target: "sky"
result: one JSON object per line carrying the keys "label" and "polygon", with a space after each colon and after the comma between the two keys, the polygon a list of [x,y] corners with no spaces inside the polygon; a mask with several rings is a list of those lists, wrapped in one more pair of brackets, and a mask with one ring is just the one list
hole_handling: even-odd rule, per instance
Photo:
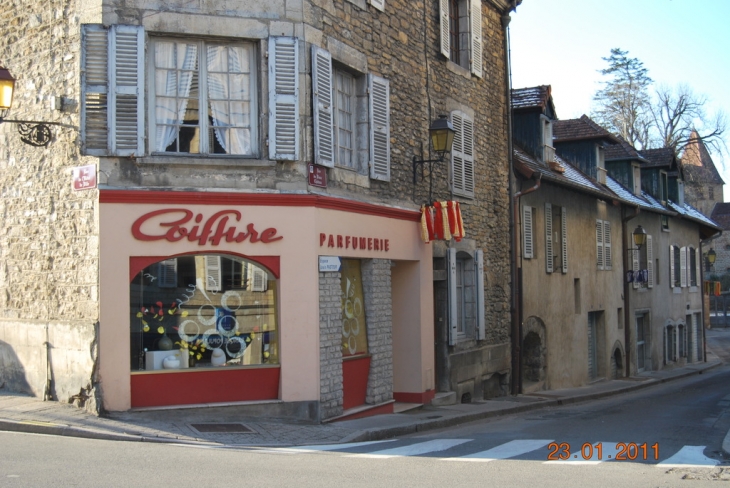
{"label": "sky", "polygon": [[[672,86],[688,84],[696,94],[707,97],[706,110],[711,114],[722,109],[730,118],[730,0],[613,0],[608,2],[600,0],[524,0],[511,15],[510,34],[513,89],[541,85],[550,85],[558,119],[570,119],[590,114],[594,105],[593,96],[602,86],[600,82],[608,80],[598,71],[608,66],[601,58],[609,56],[612,47],[628,51],[628,56],[642,61],[654,83]],[[712,152],[714,163],[726,183],[725,201],[730,201],[730,156]],[[725,134],[726,145],[730,148],[730,129]]]}

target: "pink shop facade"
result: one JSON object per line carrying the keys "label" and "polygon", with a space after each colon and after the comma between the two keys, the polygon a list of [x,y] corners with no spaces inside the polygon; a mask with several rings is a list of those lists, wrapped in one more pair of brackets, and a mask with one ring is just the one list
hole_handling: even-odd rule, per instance
{"label": "pink shop facade", "polygon": [[318,420],[391,412],[395,401],[427,403],[434,396],[433,304],[431,247],[420,240],[418,212],[322,196],[242,193],[100,190],[100,272],[99,379],[105,409],[110,411],[196,405],[235,405]]}

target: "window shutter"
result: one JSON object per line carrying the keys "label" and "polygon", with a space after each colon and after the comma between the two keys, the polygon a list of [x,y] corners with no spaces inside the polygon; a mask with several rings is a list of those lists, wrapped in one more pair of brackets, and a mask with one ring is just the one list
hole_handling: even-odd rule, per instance
{"label": "window shutter", "polygon": [[471,72],[478,77],[482,78],[482,17],[481,6],[482,0],[471,0],[471,13],[470,17],[471,29],[470,37],[471,49]]}
{"label": "window shutter", "polygon": [[522,221],[523,231],[523,258],[528,259],[532,259],[534,256],[533,229],[533,218],[532,220],[533,210],[531,206],[523,206],[523,217]]}
{"label": "window shutter", "polygon": [[455,345],[457,341],[457,325],[458,320],[456,299],[457,301],[456,278],[456,249],[448,248],[447,253],[448,279],[448,341],[449,345]]}
{"label": "window shutter", "polygon": [[440,20],[440,46],[441,52],[448,60],[450,57],[450,36],[449,13],[449,0],[439,0]]}
{"label": "window shutter", "polygon": [[552,207],[550,203],[545,203],[545,224],[546,246],[546,273],[553,273],[553,251],[552,228]]}
{"label": "window shutter", "polygon": [[634,289],[638,289],[640,285],[637,279],[637,273],[640,267],[640,251],[635,249],[631,250],[632,258],[632,268],[634,277],[633,286]]}
{"label": "window shutter", "polygon": [[485,340],[485,301],[484,268],[484,251],[480,249],[476,251],[476,270],[477,292],[477,340]]}
{"label": "window shutter", "polygon": [[205,271],[206,275],[205,280],[205,290],[213,292],[219,292],[222,288],[222,284],[221,261],[220,256],[210,255],[205,255]]}
{"label": "window shutter", "polygon": [[370,0],[369,2],[371,6],[381,11],[384,11],[385,4],[385,0]]}
{"label": "window shutter", "polygon": [[112,137],[110,143],[111,155],[118,156],[144,156],[144,29],[138,26],[116,25],[111,27],[110,34],[110,50],[112,62],[109,67],[109,78],[110,82],[109,97],[109,131]]}
{"label": "window shutter", "polygon": [[267,290],[267,273],[262,269],[257,266],[252,264],[251,267],[251,290],[257,292],[262,292]]}
{"label": "window shutter", "polygon": [[609,270],[613,265],[613,254],[611,246],[611,223],[607,220],[603,220],[603,259],[604,269]]}
{"label": "window shutter", "polygon": [[697,248],[695,253],[696,275],[696,286],[701,286],[702,282],[701,275],[701,267],[702,259],[701,248]]}
{"label": "window shutter", "polygon": [[173,288],[177,287],[177,258],[171,258],[158,263],[158,286],[161,288]]}
{"label": "window shutter", "polygon": [[685,246],[680,249],[680,287],[686,287],[687,285],[687,253],[688,250]]}
{"label": "window shutter", "polygon": [[299,90],[298,83],[299,79],[298,58],[297,52],[298,44],[297,38],[287,37],[269,37],[269,144],[270,160],[299,160]]}
{"label": "window shutter", "polygon": [[669,283],[670,288],[674,287],[675,276],[674,271],[674,246],[670,245],[669,248],[669,262],[670,266]]}
{"label": "window shutter", "polygon": [[100,156],[109,154],[108,99],[109,71],[108,67],[109,51],[109,35],[107,29],[103,25],[82,25],[81,69],[80,126],[81,150],[83,154]]}
{"label": "window shutter", "polygon": [[474,141],[474,136],[473,121],[469,119],[461,111],[455,111],[450,115],[455,132],[453,144],[451,153],[452,157],[452,189],[455,194],[466,196],[473,196],[474,190],[474,155],[473,151]]}
{"label": "window shutter", "polygon": [[313,97],[313,124],[314,146],[314,163],[329,167],[334,167],[334,141],[332,76],[333,76],[331,57],[329,52],[313,45],[312,50],[312,75]]}
{"label": "window shutter", "polygon": [[597,266],[599,270],[603,270],[605,268],[604,259],[603,228],[603,220],[596,220],[596,242],[597,262]]}
{"label": "window shutter", "polygon": [[562,250],[561,248],[562,256],[562,272],[563,274],[567,273],[568,269],[568,255],[567,248],[568,250],[567,235],[567,211],[566,207],[561,207],[561,220]]}
{"label": "window shutter", "polygon": [[654,288],[654,269],[653,248],[652,246],[653,240],[651,235],[647,235],[646,242],[647,264],[647,275],[648,273],[647,284],[648,288]]}
{"label": "window shutter", "polygon": [[389,80],[372,75],[368,75],[369,108],[370,152],[370,177],[377,180],[390,181],[390,138],[389,115],[390,110],[389,91]]}

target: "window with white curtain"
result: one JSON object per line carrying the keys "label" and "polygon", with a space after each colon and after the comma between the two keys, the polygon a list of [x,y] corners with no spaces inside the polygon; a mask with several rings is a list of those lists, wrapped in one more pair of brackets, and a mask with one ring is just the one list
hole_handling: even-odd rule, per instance
{"label": "window with white curtain", "polygon": [[150,117],[152,153],[253,156],[257,153],[256,69],[253,43],[228,44],[198,40],[168,39],[153,39],[151,43],[150,62],[151,89],[153,100]]}

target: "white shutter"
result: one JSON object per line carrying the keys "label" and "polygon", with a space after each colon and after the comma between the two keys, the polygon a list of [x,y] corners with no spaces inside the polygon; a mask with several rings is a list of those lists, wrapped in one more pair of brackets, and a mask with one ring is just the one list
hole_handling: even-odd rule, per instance
{"label": "white shutter", "polygon": [[161,288],[172,288],[177,287],[177,258],[173,258],[162,261],[158,263],[158,286]]}
{"label": "white shutter", "polygon": [[385,5],[385,0],[369,0],[370,5],[377,9],[381,11],[384,11]]}
{"label": "white shutter", "polygon": [[457,329],[458,323],[457,302],[457,290],[456,283],[457,279],[456,274],[456,249],[448,248],[447,251],[448,290],[448,341],[449,345],[455,345],[457,342]]}
{"label": "white shutter", "polygon": [[390,139],[389,114],[390,110],[389,91],[389,80],[372,75],[368,75],[370,151],[370,177],[377,180],[390,181]]}
{"label": "white shutter", "polygon": [[696,286],[700,287],[702,286],[701,273],[701,267],[702,259],[701,248],[697,248],[695,252],[696,275]]}
{"label": "white shutter", "polygon": [[562,255],[562,272],[563,274],[567,273],[568,267],[568,255],[567,248],[568,250],[567,235],[567,209],[563,206],[561,209],[561,225],[562,247],[561,251]]}
{"label": "white shutter", "polygon": [[439,0],[440,22],[440,46],[441,52],[448,60],[450,57],[450,33],[449,10],[449,0]]}
{"label": "white shutter", "polygon": [[647,284],[648,288],[654,288],[654,270],[653,247],[653,240],[651,235],[647,235],[646,240],[647,267],[648,280]]}
{"label": "white shutter", "polygon": [[269,144],[270,160],[299,160],[299,98],[298,39],[290,37],[269,37]]}
{"label": "white shutter", "polygon": [[109,35],[107,29],[103,25],[82,25],[81,36],[81,89],[80,112],[80,126],[81,148],[82,154],[100,156],[109,154],[108,99],[108,84]]}
{"label": "white shutter", "polygon": [[552,207],[550,203],[545,203],[545,225],[546,247],[546,269],[547,273],[553,273],[553,250],[552,227]]}
{"label": "white shutter", "polygon": [[143,28],[138,26],[115,25],[111,27],[109,47],[113,62],[109,63],[109,78],[110,82],[109,97],[109,131],[111,136],[110,145],[111,154],[117,156],[144,156],[144,33]]}
{"label": "white shutter", "polygon": [[251,270],[250,274],[251,278],[251,291],[260,292],[266,291],[268,283],[267,280],[267,272],[255,265],[251,264]]}
{"label": "white shutter", "polygon": [[669,260],[670,268],[669,283],[670,289],[674,287],[675,276],[674,271],[674,246],[670,245],[669,248]]}
{"label": "white shutter", "polygon": [[632,257],[632,265],[633,277],[634,281],[633,282],[633,288],[638,289],[640,285],[637,279],[637,273],[640,267],[640,251],[636,249],[630,250]]}
{"label": "white shutter", "polygon": [[609,270],[613,265],[613,255],[611,245],[611,223],[607,220],[603,220],[603,261],[604,269]]}
{"label": "white shutter", "polygon": [[473,121],[465,116],[463,120],[463,129],[464,133],[463,138],[464,175],[464,187],[465,193],[471,196],[474,194],[475,174],[474,147],[474,125]]}
{"label": "white shutter", "polygon": [[481,78],[482,74],[482,17],[481,6],[482,0],[471,0],[470,19],[471,26],[470,39],[471,48],[470,52],[471,58],[471,73]]}
{"label": "white shutter", "polygon": [[603,234],[603,220],[596,220],[596,242],[597,262],[597,266],[599,270],[603,270],[605,267],[604,255]]}
{"label": "white shutter", "polygon": [[533,229],[533,208],[530,206],[523,206],[523,217],[522,221],[523,233],[523,258],[528,259],[532,259],[534,256]]}
{"label": "white shutter", "polygon": [[451,112],[452,124],[455,130],[454,140],[451,153],[452,157],[452,188],[454,193],[465,196],[473,196],[474,192],[474,126],[473,121],[466,117],[465,114],[459,111]]}
{"label": "white shutter", "polygon": [[312,50],[313,123],[314,147],[314,163],[329,167],[334,167],[334,141],[332,76],[333,76],[331,57],[329,52],[313,45]]}
{"label": "white shutter", "polygon": [[210,255],[205,255],[205,290],[213,292],[219,292],[222,288],[222,283],[221,260],[220,256]]}
{"label": "white shutter", "polygon": [[687,252],[688,248],[683,246],[680,250],[680,287],[687,287]]}
{"label": "white shutter", "polygon": [[480,249],[476,251],[476,269],[477,291],[477,340],[485,340],[485,289],[484,278],[485,280],[484,271],[484,251]]}

